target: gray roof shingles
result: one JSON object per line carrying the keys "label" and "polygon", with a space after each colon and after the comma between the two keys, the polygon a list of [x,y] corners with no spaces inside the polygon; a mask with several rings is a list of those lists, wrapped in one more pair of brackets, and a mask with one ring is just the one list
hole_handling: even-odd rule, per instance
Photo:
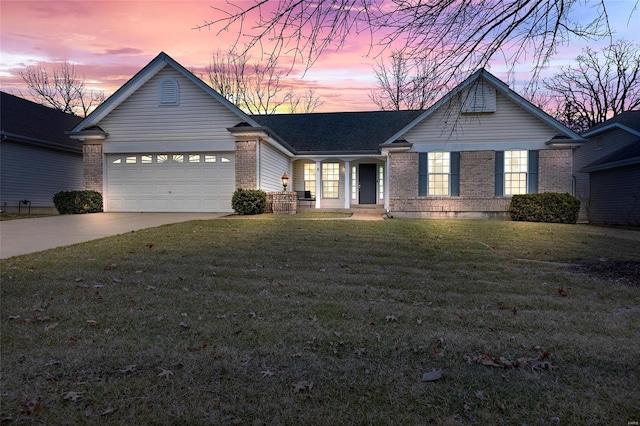
{"label": "gray roof shingles", "polygon": [[251,116],[257,123],[271,130],[295,149],[298,154],[308,153],[369,152],[378,152],[380,144],[384,143],[391,137],[423,112],[419,110],[409,111],[386,111],[329,113],[289,114],[261,115]]}
{"label": "gray roof shingles", "polygon": [[0,129],[3,135],[11,139],[24,141],[43,145],[56,145],[77,151],[81,151],[82,143],[69,137],[65,132],[70,130],[83,120],[82,118],[53,109],[27,100],[4,92],[0,92]]}

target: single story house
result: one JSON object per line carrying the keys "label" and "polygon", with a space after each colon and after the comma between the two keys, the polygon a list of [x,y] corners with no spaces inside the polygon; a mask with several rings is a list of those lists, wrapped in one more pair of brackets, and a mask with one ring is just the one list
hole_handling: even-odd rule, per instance
{"label": "single story house", "polygon": [[0,208],[5,212],[11,212],[52,213],[56,212],[52,199],[55,193],[65,190],[78,190],[84,188],[82,143],[69,137],[65,132],[80,124],[82,118],[53,109],[4,92],[0,92]]}
{"label": "single story house", "polygon": [[581,200],[581,219],[597,223],[640,225],[640,111],[626,111],[594,127],[582,135],[589,140],[574,152],[574,164],[576,183],[576,194]]}
{"label": "single story house", "polygon": [[313,207],[323,209],[377,208],[398,216],[425,217],[506,217],[511,195],[532,192],[572,192],[572,150],[583,143],[583,138],[531,104],[486,70],[477,71],[426,111],[360,112],[251,116],[244,113],[167,55],[161,53],[70,132],[70,136],[83,142],[86,187],[103,193],[105,210],[115,212],[186,212],[209,211],[232,212],[230,201],[235,188],[282,191],[281,176],[285,173],[292,177],[288,190],[310,192]]}

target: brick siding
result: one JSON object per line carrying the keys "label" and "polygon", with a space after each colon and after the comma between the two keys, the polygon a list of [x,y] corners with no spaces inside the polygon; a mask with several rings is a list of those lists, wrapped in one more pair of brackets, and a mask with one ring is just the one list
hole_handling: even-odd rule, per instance
{"label": "brick siding", "polygon": [[543,150],[539,151],[539,192],[547,192],[572,193],[572,149],[565,149]]}
{"label": "brick siding", "polygon": [[[390,211],[399,216],[432,217],[464,217],[507,218],[511,197],[495,196],[495,151],[467,151],[460,153],[460,196],[446,197],[430,197],[418,195],[418,162],[419,154],[414,152],[389,154],[389,203]],[[571,149],[564,150],[541,150],[539,154],[539,192],[571,192]]]}
{"label": "brick siding", "polygon": [[236,188],[249,189],[257,189],[257,181],[256,170],[257,166],[256,151],[256,141],[236,141],[236,159],[235,172]]}
{"label": "brick siding", "polygon": [[102,144],[95,144],[85,143],[83,146],[83,170],[84,188],[88,190],[93,190],[102,193],[103,191],[103,149]]}

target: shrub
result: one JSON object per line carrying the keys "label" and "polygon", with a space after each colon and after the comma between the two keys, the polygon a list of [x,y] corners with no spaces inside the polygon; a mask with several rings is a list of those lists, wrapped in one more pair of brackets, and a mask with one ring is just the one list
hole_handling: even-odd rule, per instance
{"label": "shrub", "polygon": [[509,210],[512,220],[520,221],[575,224],[578,218],[580,202],[577,198],[569,194],[551,193],[542,193],[538,194],[533,194],[513,195]]}
{"label": "shrub", "polygon": [[103,211],[103,202],[102,195],[98,192],[90,190],[84,190],[80,191],[62,191],[53,195],[53,203],[60,214],[72,214],[95,213]]}
{"label": "shrub", "polygon": [[253,190],[237,189],[234,193],[232,199],[232,207],[238,214],[245,215],[250,215],[261,214],[265,211],[266,201],[266,192],[259,190]]}

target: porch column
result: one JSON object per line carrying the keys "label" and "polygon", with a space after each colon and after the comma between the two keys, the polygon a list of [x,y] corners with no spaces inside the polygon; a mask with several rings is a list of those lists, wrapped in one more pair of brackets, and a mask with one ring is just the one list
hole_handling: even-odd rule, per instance
{"label": "porch column", "polygon": [[350,163],[349,161],[345,161],[344,165],[345,169],[344,194],[345,199],[344,202],[344,208],[349,210],[350,206]]}
{"label": "porch column", "polygon": [[321,163],[320,161],[316,161],[316,195],[315,208],[319,208],[321,207],[322,185],[322,176]]}
{"label": "porch column", "polygon": [[390,167],[389,169],[390,163],[390,156],[388,153],[385,159],[384,182],[384,207],[387,212],[389,211],[389,196],[390,192],[389,183]]}

